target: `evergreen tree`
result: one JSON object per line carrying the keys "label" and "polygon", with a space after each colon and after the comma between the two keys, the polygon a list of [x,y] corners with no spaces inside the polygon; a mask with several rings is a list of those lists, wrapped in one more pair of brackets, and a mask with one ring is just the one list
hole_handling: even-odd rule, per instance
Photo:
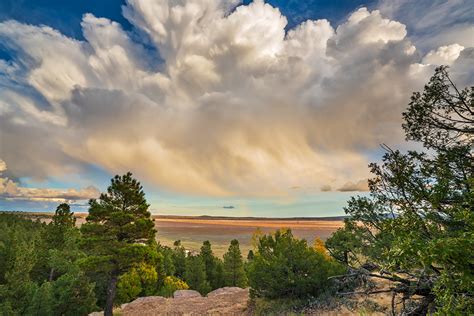
{"label": "evergreen tree", "polygon": [[290,230],[279,230],[271,235],[265,235],[260,238],[254,258],[249,264],[248,271],[249,280],[252,295],[272,299],[282,298],[286,299],[291,298],[303,299],[301,298],[316,297],[331,288],[331,282],[327,277],[343,273],[345,270],[333,260],[326,259],[324,255],[315,251],[315,249],[307,245],[306,240],[301,240],[294,237]]}
{"label": "evergreen tree", "polygon": [[100,271],[107,274],[108,278],[104,314],[111,316],[116,292],[117,282],[120,275],[127,272],[135,265],[145,261],[156,261],[156,250],[153,245],[155,234],[154,224],[151,217],[142,187],[138,181],[133,178],[131,172],[121,176],[115,176],[111,181],[106,193],[102,193],[98,199],[91,199],[89,203],[89,214],[86,219],[86,223],[82,225],[81,230],[83,234],[83,245],[89,256],[83,265],[90,271]]}
{"label": "evergreen tree", "polygon": [[53,315],[85,315],[96,309],[97,309],[96,303],[96,299],[94,291],[94,283],[91,283],[88,277],[83,272],[75,268],[67,273],[62,275],[52,283],[52,291],[54,300],[53,309]]}
{"label": "evergreen tree", "polygon": [[244,269],[244,265],[240,249],[238,240],[232,240],[227,253],[224,254],[224,278],[226,286],[231,286],[244,287],[247,285],[247,281],[246,274]]}
{"label": "evergreen tree", "polygon": [[64,251],[71,252],[71,247],[77,252],[77,236],[73,241],[68,243],[67,240],[77,229],[75,225],[76,220],[73,213],[70,209],[70,206],[66,203],[62,203],[57,208],[51,222],[48,225],[44,231],[44,243],[40,252],[43,258],[39,258],[39,263],[45,262],[44,264],[48,263],[48,281],[52,281],[59,276],[57,273],[58,272],[51,264],[51,257],[55,251],[61,253]]}
{"label": "evergreen tree", "polygon": [[211,247],[211,243],[208,241],[204,241],[201,250],[200,255],[204,262],[207,279],[210,284],[212,289],[220,288],[221,284],[221,278],[219,278],[217,269],[218,263],[218,259],[214,255]]}
{"label": "evergreen tree", "polygon": [[220,259],[216,257],[215,260],[215,266],[214,285],[214,289],[224,287],[225,285],[224,266],[223,261]]}
{"label": "evergreen tree", "polygon": [[158,281],[157,286],[161,288],[164,284],[165,276],[174,276],[175,270],[173,259],[173,251],[170,247],[163,246],[158,243],[157,247],[157,251],[159,255],[156,267],[156,271],[158,274]]}
{"label": "evergreen tree", "polygon": [[[438,67],[422,93],[414,92],[407,110],[403,115],[405,122],[403,126],[408,140],[421,142],[426,149],[422,152],[410,151],[403,153],[385,146],[386,152],[380,164],[369,164],[374,177],[369,182],[370,196],[352,198],[345,209],[350,218],[345,221],[345,227],[337,231],[326,243],[331,255],[352,268],[351,276],[357,272],[365,277],[391,280],[393,292],[401,295],[403,303],[402,313],[408,315],[423,315],[435,312],[445,315],[468,315],[474,313],[474,255],[469,249],[474,249],[474,202],[473,198],[474,170],[473,158],[474,138],[474,87],[458,89],[449,76],[446,67]],[[370,264],[372,268],[370,273],[364,268]],[[359,262],[360,258],[365,258],[368,262]]]}
{"label": "evergreen tree", "polygon": [[0,257],[2,258],[0,276],[0,311],[4,311],[4,314],[11,315],[25,315],[37,290],[38,286],[31,278],[31,272],[37,261],[37,253],[36,243],[41,237],[42,224],[30,221],[19,216],[8,214],[0,214]]}
{"label": "evergreen tree", "polygon": [[185,248],[181,245],[181,241],[177,239],[174,243],[174,247],[172,257],[175,270],[175,275],[180,278],[184,278],[185,269],[186,263],[186,253]]}
{"label": "evergreen tree", "polygon": [[53,305],[54,303],[53,298],[52,287],[50,282],[44,282],[41,286],[37,288],[34,294],[28,307],[27,315],[48,316],[53,314]]}
{"label": "evergreen tree", "polygon": [[74,216],[74,213],[70,210],[70,206],[66,203],[61,203],[57,208],[55,212],[55,215],[53,215],[50,225],[61,228],[61,230],[64,230],[69,229],[75,227],[75,224],[76,220]]}
{"label": "evergreen tree", "polygon": [[199,292],[204,295],[211,291],[211,287],[208,281],[206,276],[205,265],[203,259],[199,256],[189,256],[186,258],[184,279],[191,289],[193,289]]}

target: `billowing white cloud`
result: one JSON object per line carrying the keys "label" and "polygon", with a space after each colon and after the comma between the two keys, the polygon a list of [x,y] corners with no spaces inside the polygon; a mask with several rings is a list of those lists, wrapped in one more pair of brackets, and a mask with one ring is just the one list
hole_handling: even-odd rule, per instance
{"label": "billowing white cloud", "polygon": [[68,202],[70,203],[82,200],[86,200],[98,197],[100,193],[97,188],[90,186],[79,190],[73,189],[62,189],[40,188],[29,188],[20,186],[20,185],[7,177],[3,176],[2,173],[7,170],[6,163],[0,159],[0,198],[4,199],[13,200],[43,201],[56,202]]}
{"label": "billowing white cloud", "polygon": [[[248,5],[235,7],[235,2],[209,0],[167,1],[128,0],[122,12],[135,28],[132,35],[110,20],[86,14],[82,22],[85,41],[71,39],[48,27],[27,25],[12,21],[0,22],[0,39],[14,52],[15,60],[0,63],[0,84],[7,88],[0,90],[0,155],[8,163],[10,172],[16,176],[44,177],[78,171],[84,164],[91,163],[116,174],[130,170],[138,177],[166,190],[195,194],[216,195],[270,196],[290,194],[292,186],[320,188],[330,183],[332,187],[343,188],[347,182],[367,177],[368,152],[374,151],[381,142],[397,145],[402,142],[401,115],[412,91],[421,89],[435,67],[425,64],[412,42],[408,39],[405,24],[386,18],[380,11],[362,8],[351,14],[345,22],[334,29],[327,20],[307,21],[285,33],[287,20],[278,9],[258,0]],[[445,53],[453,64],[457,62],[455,54]],[[441,48],[428,57],[444,55]],[[466,60],[472,59],[469,54],[459,53]]]}
{"label": "billowing white cloud", "polygon": [[430,51],[423,59],[423,63],[427,64],[442,65],[450,65],[457,60],[464,47],[458,44],[454,44],[446,46],[442,46],[435,50]]}

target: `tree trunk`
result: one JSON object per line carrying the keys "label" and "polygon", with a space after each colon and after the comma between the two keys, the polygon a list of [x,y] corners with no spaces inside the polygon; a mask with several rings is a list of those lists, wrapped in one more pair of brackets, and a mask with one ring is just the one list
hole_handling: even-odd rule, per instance
{"label": "tree trunk", "polygon": [[53,281],[54,273],[54,268],[51,268],[50,270],[49,279],[48,277],[49,282]]}
{"label": "tree trunk", "polygon": [[105,305],[104,312],[104,316],[112,316],[113,314],[113,305],[116,293],[116,288],[118,277],[117,275],[113,274],[112,274],[107,290],[106,304]]}

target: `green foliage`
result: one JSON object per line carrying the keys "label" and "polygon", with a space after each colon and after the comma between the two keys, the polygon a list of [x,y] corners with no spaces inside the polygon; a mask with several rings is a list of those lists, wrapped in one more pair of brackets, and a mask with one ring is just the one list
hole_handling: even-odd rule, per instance
{"label": "green foliage", "polygon": [[159,294],[161,296],[168,297],[172,297],[173,293],[177,290],[184,290],[189,289],[189,287],[187,283],[176,277],[172,276],[166,276],[163,281],[163,285],[160,289]]}
{"label": "green foliage", "polygon": [[164,276],[173,276],[175,273],[175,268],[173,260],[173,251],[172,249],[168,247],[162,246],[158,244],[157,249],[158,253],[161,255],[158,259],[157,269],[156,269],[159,275]]}
{"label": "green foliage", "polygon": [[[32,221],[17,215],[7,214],[0,214],[0,257],[2,258],[0,268],[0,311],[6,315],[86,315],[96,308],[95,303],[94,286],[79,269],[76,261],[84,255],[78,249],[78,231],[70,226],[62,231],[62,237],[55,239],[54,247],[50,249],[44,247],[49,243],[46,237],[51,226]],[[41,268],[45,271],[55,271],[54,278],[50,281],[45,280]]]}
{"label": "green foliage", "polygon": [[37,291],[38,285],[31,280],[30,274],[36,263],[37,258],[36,247],[36,242],[40,237],[43,226],[39,223],[31,221],[17,215],[9,214],[0,214],[0,254],[1,260],[0,283],[0,310],[5,311],[5,314],[14,315],[26,314],[32,298]]}
{"label": "green foliage", "polygon": [[211,287],[208,280],[207,280],[205,267],[204,260],[199,256],[188,256],[186,259],[185,268],[184,279],[191,289],[195,290],[199,292],[204,295],[211,291]]}
{"label": "green foliage", "polygon": [[215,258],[215,270],[213,280],[213,289],[215,289],[220,288],[225,286],[225,278],[224,265],[222,260],[218,258]]}
{"label": "green foliage", "polygon": [[247,277],[245,272],[244,265],[240,249],[238,240],[232,240],[228,250],[224,255],[224,282],[226,286],[246,287],[247,283]]}
{"label": "green foliage", "polygon": [[54,303],[53,305],[54,315],[86,315],[97,308],[94,290],[94,285],[83,272],[76,270],[64,274],[52,283],[53,287],[53,293]]}
{"label": "green foliage", "polygon": [[35,292],[27,309],[27,314],[32,315],[36,315],[47,316],[53,314],[53,304],[54,304],[52,287],[50,282],[45,282],[38,288],[37,288]]}
{"label": "green foliage", "polygon": [[178,240],[174,242],[174,247],[172,256],[174,268],[175,268],[175,275],[180,278],[184,278],[185,271],[186,267],[186,253],[185,249],[181,244],[181,242],[182,241]]}
{"label": "green foliage", "polygon": [[301,298],[316,297],[330,288],[331,284],[327,277],[346,271],[341,266],[308,246],[305,240],[300,240],[294,237],[290,230],[278,230],[272,235],[265,235],[260,237],[254,258],[249,265],[248,273],[252,296],[272,299],[281,298]]}
{"label": "green foliage", "polygon": [[81,226],[83,237],[83,247],[89,256],[83,262],[84,268],[91,272],[97,271],[109,275],[107,295],[105,306],[105,313],[111,315],[119,275],[126,273],[133,267],[140,263],[145,262],[155,265],[157,258],[157,252],[154,244],[155,230],[142,187],[138,181],[133,178],[131,172],[121,176],[114,176],[106,193],[102,193],[98,200],[92,199],[89,203],[89,214],[86,219],[86,223]]}
{"label": "green foliage", "polygon": [[205,266],[206,276],[209,283],[212,289],[216,289],[224,286],[224,281],[222,261],[218,258],[214,256],[211,246],[210,241],[204,241],[201,250],[200,255],[204,262]]}
{"label": "green foliage", "polygon": [[155,294],[158,279],[158,275],[156,269],[152,266],[148,264],[142,263],[125,273],[121,275],[118,282],[117,289],[117,301],[120,303],[124,303],[129,302],[135,299],[139,296],[149,296]]}
{"label": "green foliage", "polygon": [[75,228],[75,224],[76,220],[74,216],[74,213],[70,210],[70,206],[65,203],[61,203],[57,208],[51,222],[48,226],[48,242],[50,247],[59,248],[64,244],[65,234],[70,230]]}
{"label": "green foliage", "polygon": [[[474,254],[469,249],[474,249],[474,195],[473,191],[474,177],[473,157],[474,111],[474,87],[459,90],[449,78],[446,67],[439,67],[422,93],[414,93],[407,111],[403,114],[405,121],[403,125],[407,139],[422,142],[428,151],[422,152],[410,151],[405,153],[385,147],[386,151],[381,164],[369,164],[374,178],[369,180],[370,198],[352,197],[344,211],[351,217],[340,230],[327,240],[326,245],[335,259],[355,268],[361,267],[363,257],[384,275],[370,274],[393,281],[398,293],[403,293],[403,299],[410,301],[408,313],[425,314],[434,309],[440,314],[474,314]],[[423,297],[417,303],[411,298],[415,295]]]}

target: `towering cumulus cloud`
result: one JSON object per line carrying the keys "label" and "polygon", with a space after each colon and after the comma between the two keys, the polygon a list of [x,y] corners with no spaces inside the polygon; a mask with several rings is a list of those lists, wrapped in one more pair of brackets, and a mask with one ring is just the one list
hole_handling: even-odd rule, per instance
{"label": "towering cumulus cloud", "polygon": [[435,48],[424,58],[408,38],[405,25],[387,18],[376,10],[359,9],[348,16],[347,20],[335,28],[327,20],[307,21],[286,32],[287,20],[278,9],[258,0],[248,5],[237,6],[235,2],[208,0],[174,1],[128,0],[122,12],[134,27],[129,33],[115,22],[88,14],[84,15],[82,23],[84,42],[69,38],[46,26],[33,26],[11,21],[0,23],[0,39],[15,57],[9,61],[0,61],[0,155],[15,176],[42,177],[73,172],[88,164],[97,165],[113,173],[127,170],[165,190],[216,196],[237,195],[277,196],[287,194],[294,185],[315,188],[340,188],[345,191],[365,186],[358,181],[367,177],[369,156],[383,142],[395,145],[402,141],[401,115],[412,91],[419,89],[431,74],[437,62],[450,63],[455,74],[457,69],[464,71],[462,81],[472,80],[472,74],[455,65],[472,61],[472,49],[451,42]]}

